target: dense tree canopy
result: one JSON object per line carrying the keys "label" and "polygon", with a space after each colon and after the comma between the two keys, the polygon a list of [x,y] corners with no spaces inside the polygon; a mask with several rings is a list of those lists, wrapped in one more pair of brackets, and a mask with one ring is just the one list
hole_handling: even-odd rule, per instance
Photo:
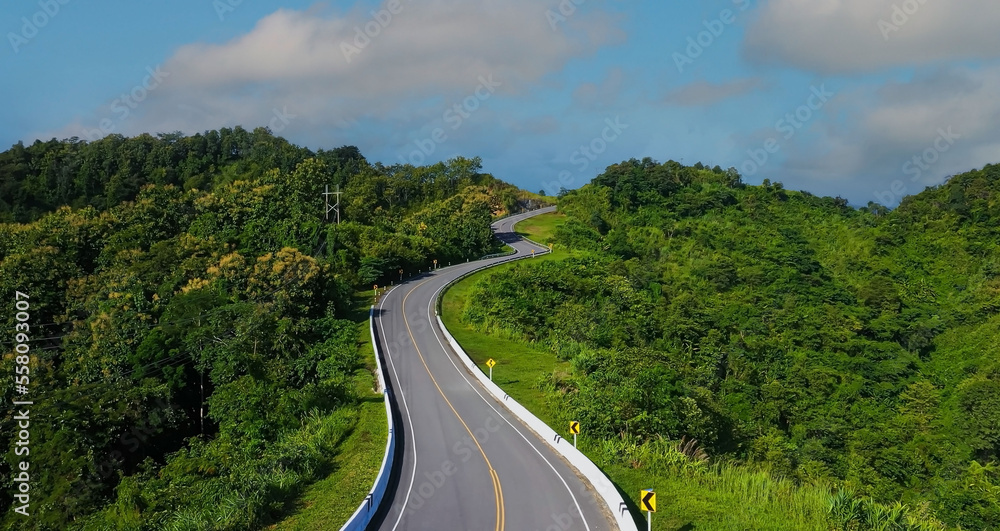
{"label": "dense tree canopy", "polygon": [[[192,529],[252,529],[276,517],[304,483],[316,478],[331,450],[331,430],[346,418],[342,407],[358,401],[352,376],[363,366],[357,352],[353,292],[429,265],[433,261],[474,259],[497,250],[489,225],[494,216],[521,208],[522,192],[481,172],[479,159],[458,159],[428,167],[371,165],[351,146],[315,153],[292,145],[261,128],[250,133],[238,127],[186,137],[176,134],[130,138],[113,136],[91,143],[76,140],[41,142],[0,153],[0,216],[11,222],[0,224],[0,291],[12,301],[15,290],[31,295],[32,408],[33,517],[25,520],[11,511],[15,423],[11,413],[0,419],[0,442],[9,456],[0,463],[0,506],[4,529]],[[328,223],[322,193],[326,185],[341,187],[343,224]],[[13,344],[5,339],[0,373],[14,374]],[[14,315],[4,311],[4,329],[14,330]],[[0,389],[7,404],[15,399],[11,385]]]}
{"label": "dense tree canopy", "polygon": [[606,438],[626,436],[645,440],[695,438],[713,458],[763,464],[776,473],[804,482],[835,484],[883,502],[928,503],[942,521],[968,529],[993,529],[1000,521],[1000,366],[996,356],[1000,307],[1000,166],[987,166],[908,198],[895,211],[873,204],[855,210],[844,200],[785,190],[779,182],[747,187],[736,172],[635,159],[611,166],[593,182],[560,198],[559,209],[568,217],[554,238],[558,246],[574,251],[568,259],[524,264],[488,275],[468,298],[464,319],[482,330],[541,344],[573,363],[573,375],[545,382],[572,417]]}

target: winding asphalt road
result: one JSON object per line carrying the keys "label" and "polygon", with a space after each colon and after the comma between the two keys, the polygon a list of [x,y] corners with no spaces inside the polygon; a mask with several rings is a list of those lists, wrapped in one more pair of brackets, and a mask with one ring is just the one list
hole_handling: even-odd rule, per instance
{"label": "winding asphalt road", "polygon": [[[557,531],[576,530],[605,531],[615,527],[598,497],[567,463],[485,391],[458,359],[441,334],[435,319],[435,298],[450,280],[482,265],[508,259],[504,257],[444,268],[415,278],[391,289],[375,307],[376,335],[384,355],[390,391],[396,405],[397,465],[380,515],[368,528],[381,530],[476,531]],[[494,222],[494,233],[521,253],[548,251],[519,238],[512,230],[517,221],[555,209],[547,208]]]}

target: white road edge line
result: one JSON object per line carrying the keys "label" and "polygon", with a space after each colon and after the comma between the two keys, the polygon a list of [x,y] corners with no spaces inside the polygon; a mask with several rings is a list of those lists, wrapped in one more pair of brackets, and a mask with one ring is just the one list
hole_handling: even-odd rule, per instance
{"label": "white road edge line", "polygon": [[382,315],[381,311],[385,302],[389,298],[389,294],[396,288],[392,288],[383,298],[378,307],[380,311],[378,320],[381,331],[380,337],[385,346],[385,354],[386,360],[390,365],[395,376],[397,388],[397,392],[402,402],[410,429],[410,443],[413,448],[413,465],[411,473],[411,477],[403,503],[396,521],[392,527],[392,531],[396,530],[400,523],[407,506],[408,500],[412,491],[417,465],[417,458],[412,420],[406,403],[405,394],[402,390],[402,384],[391,358],[390,352],[388,347],[389,343],[386,339],[385,329],[382,319]]}

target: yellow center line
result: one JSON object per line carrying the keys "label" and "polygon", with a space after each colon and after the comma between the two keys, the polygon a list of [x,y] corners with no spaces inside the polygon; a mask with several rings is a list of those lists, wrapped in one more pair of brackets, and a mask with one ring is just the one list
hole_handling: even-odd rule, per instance
{"label": "yellow center line", "polygon": [[491,469],[491,472],[495,480],[497,489],[499,493],[499,508],[500,510],[498,527],[502,531],[505,526],[505,509],[503,499],[503,495],[502,486],[498,474],[495,469]]}
{"label": "yellow center line", "polygon": [[405,308],[406,300],[415,290],[432,279],[428,279],[413,287],[404,297],[402,303],[402,311],[405,325],[410,338],[424,367],[441,396],[466,430],[479,450],[487,465],[493,485],[496,502],[496,531],[503,531],[505,524],[505,510],[503,500],[502,485],[496,472],[474,434],[446,396],[431,372],[420,350],[409,326]]}

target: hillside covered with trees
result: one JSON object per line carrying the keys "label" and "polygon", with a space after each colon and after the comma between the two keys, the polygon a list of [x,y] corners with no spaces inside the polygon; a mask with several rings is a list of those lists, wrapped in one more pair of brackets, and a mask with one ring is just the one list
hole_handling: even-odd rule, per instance
{"label": "hillside covered with trees", "polygon": [[[853,209],[845,200],[786,190],[779,183],[745,186],[736,171],[634,159],[611,166],[584,188],[562,194],[558,209],[566,217],[551,238],[563,258],[523,262],[482,276],[466,299],[462,320],[481,332],[542,348],[570,362],[571,371],[543,374],[536,386],[567,420],[577,420],[610,451],[606,457],[648,480],[677,466],[685,474],[706,461],[761,470],[799,485],[822,486],[830,491],[829,519],[839,529],[938,529],[942,525],[980,530],[1000,527],[1000,193],[1000,165],[969,172],[907,199],[893,211],[876,204]],[[909,520],[911,527],[884,526]]]}
{"label": "hillside covered with trees", "polygon": [[[351,431],[360,399],[355,381],[367,362],[358,350],[358,306],[354,293],[428,267],[431,263],[473,259],[499,250],[489,226],[494,216],[520,209],[525,194],[481,171],[479,159],[458,159],[428,167],[371,165],[353,146],[317,152],[294,146],[263,128],[249,132],[237,127],[186,137],[176,134],[127,138],[113,135],[93,143],[73,140],[17,145],[0,155],[0,275],[0,292],[30,295],[30,328],[26,332],[32,355],[30,396],[17,395],[10,384],[0,387],[4,403],[31,398],[32,518],[24,519],[11,510],[16,423],[11,412],[0,419],[0,443],[9,457],[0,462],[0,505],[3,529],[254,529],[279,519],[302,488],[323,475],[338,439]],[[324,186],[343,190],[340,225],[324,220]],[[14,374],[13,335],[3,341],[2,374]],[[14,313],[4,312],[4,329],[15,330]]]}

